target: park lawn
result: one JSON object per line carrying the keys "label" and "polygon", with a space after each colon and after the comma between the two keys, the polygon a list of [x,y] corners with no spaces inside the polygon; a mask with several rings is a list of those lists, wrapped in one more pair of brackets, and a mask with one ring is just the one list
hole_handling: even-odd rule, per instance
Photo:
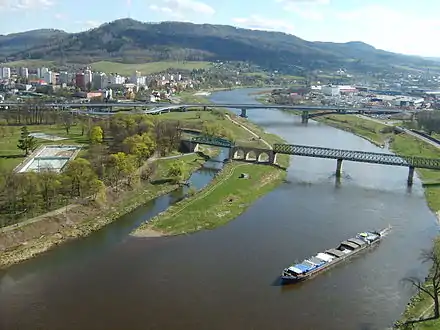
{"label": "park lawn", "polygon": [[[164,212],[153,218],[135,231],[134,235],[141,235],[144,230],[151,229],[168,234],[181,234],[194,232],[203,229],[212,229],[222,225],[234,219],[259,198],[270,191],[283,180],[286,172],[282,170],[272,166],[233,162],[228,164],[224,168],[208,186],[194,195],[170,207]],[[240,178],[240,173],[248,173],[249,179]],[[249,195],[249,191],[254,192]]]}
{"label": "park lawn", "polygon": [[199,129],[203,124],[203,122],[208,122],[215,123],[220,125],[231,132],[235,139],[235,143],[238,145],[247,146],[251,146],[260,148],[267,149],[266,145],[260,141],[259,141],[251,134],[238,125],[234,123],[226,118],[222,119],[214,113],[209,111],[189,111],[185,112],[175,112],[165,113],[158,116],[162,120],[179,120],[182,122],[182,126],[185,127],[189,125],[196,125]]}
{"label": "park lawn", "polygon": [[[19,164],[23,161],[25,157],[23,151],[17,148],[18,141],[20,138],[21,130],[21,126],[8,126],[8,129],[13,129],[13,131],[8,131],[11,133],[0,139],[0,168],[8,170],[12,170]],[[30,133],[43,133],[69,138],[66,140],[52,141],[41,139],[36,139],[38,144],[36,145],[47,144],[55,144],[59,145],[74,144],[87,144],[89,139],[85,136],[81,136],[81,127],[78,125],[71,127],[68,135],[64,128],[58,125],[31,125],[26,127]]]}
{"label": "park lawn", "polygon": [[135,64],[130,64],[106,61],[100,61],[89,64],[94,71],[99,71],[107,73],[117,73],[123,75],[132,75],[135,71],[139,71],[143,74],[149,74],[158,73],[170,69],[185,70],[202,69],[207,68],[210,64],[210,62],[196,61],[166,61],[154,62]]}

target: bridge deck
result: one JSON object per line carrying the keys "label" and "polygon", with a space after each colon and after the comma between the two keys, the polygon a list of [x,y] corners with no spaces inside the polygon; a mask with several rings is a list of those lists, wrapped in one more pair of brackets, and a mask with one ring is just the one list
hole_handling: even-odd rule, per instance
{"label": "bridge deck", "polygon": [[[123,107],[125,108],[130,107],[151,108],[152,112],[150,113],[157,113],[171,109],[175,109],[180,107],[185,108],[202,108],[207,107],[246,109],[276,109],[299,110],[310,112],[326,110],[329,111],[354,111],[394,113],[404,112],[405,110],[394,108],[390,108],[358,107],[358,108],[338,106],[323,106],[301,105],[288,105],[266,104],[235,104],[231,103],[217,104],[177,104],[161,105],[157,103],[128,102],[124,103],[77,103],[73,102],[67,103],[49,103],[38,104],[38,106],[74,108],[83,108],[81,107],[92,108]],[[25,105],[23,103],[13,102],[2,102],[0,106],[21,107]]]}
{"label": "bridge deck", "polygon": [[276,144],[275,143],[273,151],[277,153],[320,158],[335,159],[339,159],[351,161],[389,165],[431,169],[440,170],[440,159],[417,157],[400,156],[392,154],[367,152],[361,151],[337,149],[300,145]]}

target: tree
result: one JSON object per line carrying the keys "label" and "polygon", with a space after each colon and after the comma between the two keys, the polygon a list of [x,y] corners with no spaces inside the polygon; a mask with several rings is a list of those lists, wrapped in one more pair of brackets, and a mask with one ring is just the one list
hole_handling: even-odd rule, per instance
{"label": "tree", "polygon": [[27,156],[29,155],[29,151],[33,151],[36,147],[37,143],[35,137],[31,136],[26,126],[21,127],[21,135],[19,140],[18,141],[17,147],[25,152],[25,155]]}
{"label": "tree", "polygon": [[66,181],[66,183],[70,183],[70,193],[71,197],[83,197],[90,193],[90,188],[93,181],[97,179],[97,175],[93,170],[91,165],[89,161],[83,158],[78,158],[69,162],[63,174]]}
{"label": "tree", "polygon": [[123,178],[127,178],[129,186],[133,183],[133,180],[136,175],[135,157],[131,155],[127,155],[127,154],[123,152],[119,152],[111,155],[110,154],[107,168],[109,173],[112,180],[112,184],[117,188]]}
{"label": "tree", "polygon": [[425,282],[422,282],[419,278],[415,277],[408,277],[403,280],[409,283],[418,290],[419,294],[422,293],[426,294],[433,302],[433,308],[434,316],[424,319],[410,320],[399,326],[401,327],[410,326],[417,323],[429,320],[436,319],[440,318],[440,303],[439,299],[440,291],[440,239],[437,239],[434,244],[433,248],[422,252],[421,257],[422,262],[426,263],[427,262],[432,263],[432,269]]}
{"label": "tree", "polygon": [[97,144],[102,143],[103,139],[103,131],[101,127],[99,126],[93,126],[90,132],[90,142],[93,144]]}
{"label": "tree", "polygon": [[185,164],[181,161],[174,161],[170,166],[168,170],[168,177],[173,178],[171,179],[175,182],[179,182],[183,180],[185,169]]}
{"label": "tree", "polygon": [[105,203],[106,201],[106,187],[104,183],[100,180],[98,179],[94,179],[90,184],[90,192],[92,195],[93,200],[97,201],[101,203]]}
{"label": "tree", "polygon": [[124,147],[127,152],[135,156],[139,166],[143,160],[149,158],[154,151],[156,146],[155,142],[149,134],[144,133],[141,135],[134,135],[126,138],[123,143]]}
{"label": "tree", "polygon": [[71,113],[65,112],[62,116],[62,126],[63,124],[65,131],[66,129],[66,134],[69,134],[71,128],[73,124],[73,117]]}

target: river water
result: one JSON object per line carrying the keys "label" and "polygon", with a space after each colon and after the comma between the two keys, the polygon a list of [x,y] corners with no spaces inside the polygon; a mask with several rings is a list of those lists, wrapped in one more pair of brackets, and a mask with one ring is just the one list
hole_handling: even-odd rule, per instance
{"label": "river water", "polygon": [[[427,275],[427,267],[419,264],[420,249],[431,247],[431,240],[438,232],[435,216],[427,208],[420,182],[416,180],[411,190],[406,187],[407,168],[345,162],[340,183],[333,176],[337,161],[321,159],[294,157],[291,162],[286,183],[259,200],[237,219],[218,229],[185,236],[161,238],[133,238],[126,235],[143,220],[164,209],[172,197],[168,196],[139,209],[112,225],[88,238],[67,244],[34,259],[13,267],[2,274],[0,285],[0,329],[107,329],[330,329],[383,329],[391,325],[404,309],[412,291],[400,282],[405,275]],[[300,285],[280,286],[277,279],[282,268],[293,262],[331,247],[359,231],[382,228],[393,224],[393,231],[375,249]],[[357,136],[311,121],[305,126],[300,118],[275,110],[248,110],[249,119],[284,138],[290,143],[380,152],[384,151]],[[211,100],[218,103],[255,103],[253,97],[248,95],[253,89],[213,93]],[[206,173],[193,181],[200,187],[207,183],[215,172]]]}

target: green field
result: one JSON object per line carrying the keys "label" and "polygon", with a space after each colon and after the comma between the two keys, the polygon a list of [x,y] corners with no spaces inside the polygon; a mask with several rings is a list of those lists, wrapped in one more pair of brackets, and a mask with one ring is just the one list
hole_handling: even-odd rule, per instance
{"label": "green field", "polygon": [[143,74],[151,74],[161,72],[171,68],[176,69],[186,70],[201,69],[207,68],[210,64],[210,62],[194,61],[184,61],[180,62],[176,61],[169,61],[155,62],[136,64],[129,64],[106,61],[101,61],[89,64],[94,71],[99,71],[107,73],[117,73],[123,75],[132,75],[135,71],[139,71]]}
{"label": "green field", "polygon": [[[7,133],[5,137],[0,138],[0,169],[12,170],[16,166],[25,159],[24,152],[16,147],[21,133],[21,126],[7,126]],[[87,136],[81,136],[81,127],[77,125],[71,127],[69,134],[68,135],[63,127],[56,125],[33,125],[27,126],[29,133],[45,133],[49,135],[56,135],[56,136],[68,138],[68,140],[52,141],[41,139],[37,139],[38,145],[45,144],[87,144],[88,140]]]}
{"label": "green field", "polygon": [[[285,171],[271,166],[250,164],[233,162],[225,166],[221,173],[214,179],[208,187],[188,198],[170,207],[164,212],[157,216],[151,219],[149,223],[145,224],[135,231],[134,235],[142,236],[143,231],[151,229],[169,234],[181,234],[194,232],[203,229],[212,229],[222,225],[234,219],[260,197],[269,192],[280,183],[285,176]],[[241,173],[247,173],[250,178],[240,178]],[[252,190],[252,194],[248,193]]]}
{"label": "green field", "polygon": [[378,145],[383,145],[385,141],[389,136],[388,134],[382,134],[381,131],[387,128],[387,126],[376,122],[371,120],[364,119],[354,115],[338,115],[328,115],[320,117],[312,118],[313,120],[327,124],[334,127],[348,131],[354,134],[365,138]]}
{"label": "green field", "polygon": [[21,60],[19,61],[7,62],[8,67],[23,67],[34,68],[45,67],[49,67],[49,68],[55,65],[56,64],[52,61],[42,60]]}

